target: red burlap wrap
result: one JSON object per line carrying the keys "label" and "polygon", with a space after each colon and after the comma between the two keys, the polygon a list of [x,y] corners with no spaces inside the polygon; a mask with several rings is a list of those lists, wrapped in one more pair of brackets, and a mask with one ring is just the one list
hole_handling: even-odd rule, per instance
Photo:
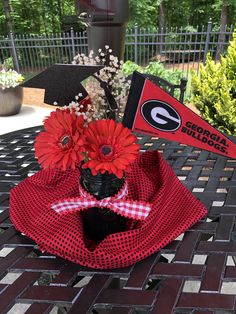
{"label": "red burlap wrap", "polygon": [[208,213],[205,208],[184,186],[178,179],[171,168],[158,152],[147,152],[139,156],[132,167],[132,171],[127,174],[128,192],[129,199],[140,200],[153,204],[151,212],[145,220],[139,222],[134,229],[109,235],[92,250],[87,249],[84,242],[83,225],[80,212],[60,216],[50,208],[49,204],[56,200],[68,197],[79,196],[78,188],[79,170],[62,172],[57,170],[43,170],[22,182],[10,192],[10,218],[17,229],[34,240],[42,250],[88,267],[104,269],[126,267],[152,254],[169,243]]}

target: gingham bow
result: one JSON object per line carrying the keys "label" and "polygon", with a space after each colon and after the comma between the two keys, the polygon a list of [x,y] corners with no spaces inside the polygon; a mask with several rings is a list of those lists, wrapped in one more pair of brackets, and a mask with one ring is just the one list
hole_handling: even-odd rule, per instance
{"label": "gingham bow", "polygon": [[108,197],[101,200],[97,200],[97,199],[87,192],[80,186],[79,189],[80,193],[80,197],[72,198],[65,199],[57,201],[51,204],[51,208],[59,214],[64,214],[76,211],[81,211],[87,208],[96,207],[100,207],[100,208],[104,207],[108,208],[116,213],[129,218],[140,220],[144,220],[148,215],[151,209],[151,204],[146,203],[141,201],[122,200],[128,195],[128,190],[126,183],[119,193],[113,197]]}

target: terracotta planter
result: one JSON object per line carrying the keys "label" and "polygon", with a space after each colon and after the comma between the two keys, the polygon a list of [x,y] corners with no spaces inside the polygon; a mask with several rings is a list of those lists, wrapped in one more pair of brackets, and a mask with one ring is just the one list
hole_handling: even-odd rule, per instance
{"label": "terracotta planter", "polygon": [[17,114],[20,111],[22,103],[23,95],[23,91],[22,87],[18,86],[14,88],[10,88],[4,89],[4,90],[0,88],[0,116],[8,116]]}

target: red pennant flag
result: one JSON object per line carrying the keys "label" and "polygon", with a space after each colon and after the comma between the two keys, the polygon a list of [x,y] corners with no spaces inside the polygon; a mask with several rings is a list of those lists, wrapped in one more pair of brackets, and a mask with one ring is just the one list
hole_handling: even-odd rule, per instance
{"label": "red pennant flag", "polygon": [[236,145],[231,141],[227,137],[217,130],[195,113],[177,100],[158,86],[147,79],[138,72],[134,72],[129,96],[123,119],[123,125],[137,132],[159,137],[197,147],[203,149],[229,157],[236,158]]}

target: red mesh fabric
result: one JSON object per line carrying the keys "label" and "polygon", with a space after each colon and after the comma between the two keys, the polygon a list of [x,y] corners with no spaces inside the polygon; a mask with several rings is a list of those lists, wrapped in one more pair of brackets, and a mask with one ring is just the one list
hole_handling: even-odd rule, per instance
{"label": "red mesh fabric", "polygon": [[132,171],[127,174],[127,180],[129,192],[129,199],[140,200],[153,204],[150,214],[144,221],[133,224],[134,228],[127,231],[109,235],[91,251],[85,245],[83,230],[83,225],[80,213],[70,213],[65,216],[60,216],[51,209],[49,204],[61,198],[79,196],[78,188],[79,170],[62,172],[58,170],[43,170],[23,181],[11,191],[10,200],[10,218],[17,229],[34,240],[42,250],[88,267],[104,269],[126,267],[152,254],[166,245],[200,219],[205,216],[207,212],[205,208],[184,186],[178,179],[171,168],[157,151],[141,154],[132,167]]}

